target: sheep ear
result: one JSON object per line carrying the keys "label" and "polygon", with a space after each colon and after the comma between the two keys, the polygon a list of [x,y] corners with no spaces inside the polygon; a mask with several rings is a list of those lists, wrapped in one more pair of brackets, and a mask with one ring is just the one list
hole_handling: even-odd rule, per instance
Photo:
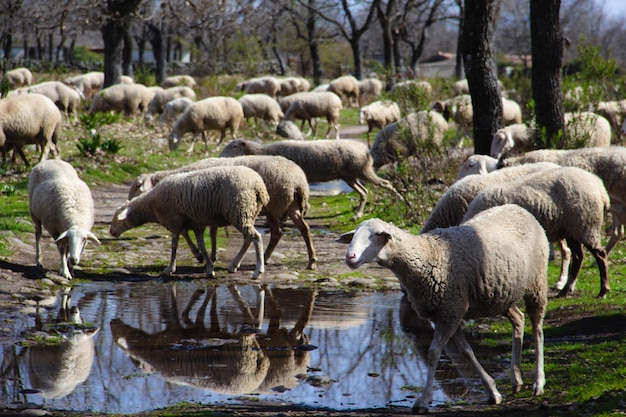
{"label": "sheep ear", "polygon": [[99,245],[101,244],[101,243],[97,237],[96,235],[91,232],[88,232],[87,235],[88,240],[89,240]]}
{"label": "sheep ear", "polygon": [[67,237],[68,232],[67,230],[63,232],[56,238],[58,239],[55,239],[55,242],[59,242],[60,241],[66,237]]}
{"label": "sheep ear", "polygon": [[350,231],[343,234],[337,239],[336,240],[337,243],[340,243],[349,244],[352,240],[355,233],[355,230],[351,231]]}
{"label": "sheep ear", "polygon": [[125,209],[120,212],[117,216],[117,220],[125,220],[130,212],[130,207],[126,207]]}

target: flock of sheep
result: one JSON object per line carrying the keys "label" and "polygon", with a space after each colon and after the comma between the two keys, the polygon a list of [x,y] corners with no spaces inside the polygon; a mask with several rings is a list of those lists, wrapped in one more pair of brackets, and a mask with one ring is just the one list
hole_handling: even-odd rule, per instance
{"label": "flock of sheep", "polygon": [[[258,279],[282,235],[280,224],[290,217],[299,230],[308,250],[307,268],[314,269],[318,262],[305,218],[309,205],[309,183],[342,179],[361,196],[354,219],[362,218],[367,195],[364,181],[383,188],[403,200],[390,182],[377,176],[376,169],[419,152],[418,141],[431,141],[440,146],[451,119],[459,132],[471,133],[472,109],[464,83],[454,85],[460,94],[432,106],[440,111],[421,111],[402,117],[397,103],[379,99],[383,85],[375,79],[358,81],[352,76],[341,77],[313,92],[305,79],[262,77],[244,81],[236,87],[246,93],[238,100],[230,97],[212,97],[196,100],[192,77],[172,79],[173,86],[150,88],[129,82],[99,90],[93,73],[66,81],[85,97],[93,97],[91,111],[140,112],[149,123],[158,115],[161,121],[175,120],[168,139],[170,149],[176,149],[187,132],[196,137],[210,130],[219,130],[221,143],[229,129],[234,140],[225,145],[219,158],[206,158],[181,168],[139,175],[130,186],[128,201],[116,210],[109,229],[115,238],[127,230],[154,221],[172,232],[170,261],[163,274],[175,273],[178,241],[181,234],[197,260],[205,263],[206,277],[214,277],[217,227],[232,225],[244,235],[244,244],[227,269],[233,273],[251,244],[256,248],[256,267],[252,277]],[[474,155],[465,161],[454,184],[444,193],[416,237],[380,219],[365,220],[352,232],[341,236],[340,241],[349,243],[345,259],[351,269],[372,261],[394,271],[416,312],[436,325],[428,357],[428,375],[425,389],[412,408],[419,413],[427,411],[432,399],[435,369],[445,344],[451,339],[471,361],[495,404],[503,400],[493,380],[477,361],[461,330],[465,318],[505,315],[513,324],[512,384],[516,392],[522,388],[521,355],[525,315],[516,307],[522,299],[531,320],[536,351],[534,394],[542,395],[544,385],[542,325],[547,303],[549,242],[559,242],[563,254],[562,273],[556,287],[562,296],[573,293],[583,257],[583,246],[591,252],[599,269],[601,298],[609,292],[607,255],[622,237],[626,216],[626,148],[611,145],[612,125],[623,123],[624,114],[614,111],[610,119],[590,111],[576,118],[589,138],[588,147],[572,151],[558,150],[529,151],[529,125],[522,125],[520,105],[503,97],[506,127],[493,136],[492,156]],[[0,102],[0,144],[11,144],[18,153],[24,143],[39,143],[41,150],[40,162],[32,169],[29,180],[29,206],[36,233],[36,263],[40,265],[40,240],[43,226],[56,241],[61,257],[60,274],[69,279],[87,241],[100,242],[91,231],[94,222],[93,201],[88,187],[80,180],[71,165],[58,159],[45,160],[50,150],[58,155],[60,104],[53,122],[39,114],[22,116],[40,127],[39,136],[17,135],[11,124],[12,100],[43,96],[16,93]],[[360,108],[360,122],[368,125],[368,138],[374,127],[379,129],[371,149],[364,141],[339,139],[338,117],[344,105],[360,106],[365,95],[373,102]],[[237,138],[237,129],[244,119],[264,120],[277,131],[296,132],[291,139],[265,144]],[[301,132],[306,121],[315,134],[319,117],[328,119],[327,137],[333,128],[337,139],[305,141]],[[257,216],[265,215],[271,233],[266,250],[254,224]],[[611,238],[606,248],[601,245],[604,216],[610,212],[613,222]],[[211,252],[207,252],[203,236],[206,228],[210,228]],[[414,82],[429,96],[432,92],[426,82]],[[46,106],[26,106],[34,113],[45,113]],[[410,131],[411,141],[400,140],[399,131]],[[284,123],[300,119],[301,129]],[[578,135],[568,122],[571,135]]]}

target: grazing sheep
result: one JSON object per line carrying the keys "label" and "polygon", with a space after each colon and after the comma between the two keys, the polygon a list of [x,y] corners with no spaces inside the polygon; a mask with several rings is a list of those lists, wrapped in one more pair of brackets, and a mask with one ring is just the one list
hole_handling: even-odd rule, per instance
{"label": "grazing sheep", "polygon": [[22,87],[28,86],[32,84],[33,77],[31,72],[28,68],[20,67],[6,72],[2,80],[7,82],[11,90]]}
{"label": "grazing sheep", "polygon": [[311,91],[316,92],[328,91],[328,88],[329,84],[327,84],[323,83],[325,84],[320,84],[317,86]]}
{"label": "grazing sheep", "polygon": [[371,101],[372,100],[379,97],[381,93],[383,88],[383,84],[379,79],[373,78],[366,78],[358,81],[359,93],[359,104],[362,105],[366,99]]}
{"label": "grazing sheep", "polygon": [[122,112],[127,116],[134,116],[137,112],[143,115],[147,109],[149,103],[154,95],[154,91],[149,90],[147,87],[141,84],[116,84],[98,91],[94,98],[90,109],[90,113],[115,111],[116,112]]}
{"label": "grazing sheep", "polygon": [[379,219],[372,219],[362,222],[354,232],[343,235],[341,241],[351,241],[346,253],[346,264],[353,269],[372,261],[394,272],[403,287],[412,306],[419,316],[434,323],[434,332],[427,359],[427,379],[421,397],[413,404],[413,413],[425,414],[432,400],[435,372],[443,347],[451,339],[470,361],[487,389],[491,403],[499,404],[502,399],[494,380],[480,365],[465,337],[462,328],[464,319],[506,315],[513,327],[512,357],[510,365],[513,391],[518,393],[522,387],[521,355],[524,327],[524,315],[516,305],[523,299],[532,324],[536,362],[533,391],[534,395],[542,395],[545,383],[542,327],[547,303],[547,280],[548,242],[541,226],[530,213],[515,204],[491,209],[458,226],[439,229],[417,236],[411,235],[396,227]]}
{"label": "grazing sheep", "polygon": [[[488,155],[474,154],[467,158],[458,171],[456,178],[458,180],[469,175],[483,175],[496,170],[498,168],[499,160]],[[552,161],[544,161],[547,162],[554,162]]]}
{"label": "grazing sheep", "polygon": [[280,92],[280,82],[274,77],[266,76],[268,77],[261,77],[249,79],[238,83],[235,89],[237,91],[245,91],[246,94],[265,94],[275,99]]}
{"label": "grazing sheep", "polygon": [[236,139],[237,131],[244,117],[242,106],[235,98],[220,96],[215,96],[194,102],[179,118],[173,128],[168,138],[169,149],[173,151],[177,149],[184,135],[189,132],[193,134],[192,144],[187,152],[189,153],[193,152],[193,148],[198,134],[201,134],[205,144],[205,150],[208,150],[208,144],[205,130],[219,130],[221,134],[217,144],[220,144],[226,135],[226,130],[229,129],[233,138]]}
{"label": "grazing sheep", "polygon": [[408,80],[406,81],[402,81],[395,84],[393,86],[389,92],[391,96],[397,96],[405,92],[410,91],[416,91],[419,95],[423,97],[425,101],[430,101],[432,94],[432,88],[431,84],[426,81],[422,80]]}
{"label": "grazing sheep", "polygon": [[145,116],[145,122],[152,122],[154,115],[163,113],[165,105],[169,102],[177,98],[186,97],[192,101],[196,101],[196,93],[190,87],[182,86],[177,86],[164,89],[159,88],[150,102],[149,102]]}
{"label": "grazing sheep", "polygon": [[609,290],[606,252],[601,242],[605,212],[609,211],[610,203],[608,194],[600,178],[590,172],[574,167],[563,167],[528,175],[513,181],[492,185],[477,195],[467,208],[464,220],[471,218],[478,213],[494,206],[509,204],[517,204],[534,214],[539,222],[544,228],[549,241],[554,242],[565,239],[572,253],[572,261],[570,265],[567,284],[560,292],[559,297],[573,293],[583,258],[583,245],[592,253],[598,266],[600,277],[600,289],[598,297],[605,297]]}
{"label": "grazing sheep", "polygon": [[465,94],[470,94],[468,81],[467,79],[463,79],[453,83],[452,88],[454,95],[457,96]]}
{"label": "grazing sheep", "polygon": [[[266,186],[270,199],[269,203],[264,206],[260,214],[266,216],[270,230],[270,240],[265,252],[264,261],[268,260],[282,236],[280,223],[285,221],[287,217],[291,218],[301,234],[307,247],[309,259],[307,269],[316,269],[316,257],[311,238],[309,227],[303,218],[308,209],[309,188],[306,176],[300,167],[295,163],[280,156],[261,156],[244,156],[232,158],[207,158],[177,169],[155,172],[151,174],[141,174],[131,184],[128,198],[131,199],[142,193],[149,191],[162,179],[170,175],[174,174],[219,166],[245,166],[254,170],[260,175]],[[184,236],[197,259],[202,259],[200,253],[196,250],[186,232]],[[214,238],[215,230],[211,227],[212,245],[211,259],[215,261],[216,251]]]}
{"label": "grazing sheep", "polygon": [[232,225],[244,235],[244,244],[229,266],[229,272],[235,272],[251,243],[254,243],[256,251],[256,267],[252,278],[257,279],[264,270],[262,237],[254,227],[254,223],[263,206],[269,204],[269,196],[262,179],[256,172],[249,168],[241,166],[227,166],[170,175],[163,179],[151,190],[127,202],[117,209],[113,217],[110,228],[111,236],[118,237],[126,230],[137,227],[149,222],[155,222],[163,226],[172,233],[170,262],[163,273],[168,276],[176,271],[176,253],[180,234],[192,229],[196,237],[198,247],[205,263],[206,276],[210,278],[214,277],[214,264],[206,251],[204,240],[204,231],[207,226],[223,226]]}
{"label": "grazing sheep", "polygon": [[335,129],[335,138],[339,140],[339,126],[338,121],[342,107],[341,99],[335,93],[329,92],[309,92],[305,93],[299,93],[297,98],[293,101],[284,115],[285,120],[299,119],[303,121],[308,121],[310,127],[313,132],[314,138],[317,133],[317,122],[314,120],[319,117],[325,117],[328,123],[328,129],[325,135],[325,139],[329,136],[331,129]]}
{"label": "grazing sheep", "polygon": [[300,92],[307,92],[310,88],[310,82],[306,78],[300,77],[288,77],[279,79],[280,89],[278,93],[281,96],[285,96]]}
{"label": "grazing sheep", "polygon": [[300,130],[295,123],[287,120],[283,120],[276,126],[276,134],[287,139],[298,140],[304,140],[305,138],[304,134]]}
{"label": "grazing sheep", "polygon": [[64,80],[65,84],[76,87],[78,91],[82,92],[85,97],[90,98],[94,96],[97,91],[101,89],[104,83],[104,72],[90,72],[84,74],[73,77],[68,78]]}
{"label": "grazing sheep", "polygon": [[345,76],[341,76],[331,81],[328,87],[328,91],[334,93],[342,99],[346,101],[346,107],[359,107],[359,88],[358,81],[353,75],[347,75]]}
{"label": "grazing sheep", "polygon": [[342,179],[360,195],[360,202],[354,219],[362,217],[367,197],[368,191],[358,180],[363,180],[390,191],[403,200],[402,196],[397,192],[390,182],[377,176],[372,167],[372,160],[366,145],[360,141],[350,140],[318,140],[309,142],[292,140],[276,142],[265,145],[243,140],[235,140],[225,146],[220,156],[227,157],[246,155],[280,155],[295,162],[302,168],[306,175],[309,183],[325,182],[337,179]]}
{"label": "grazing sheep", "polygon": [[180,97],[167,102],[164,107],[163,111],[158,120],[160,124],[164,123],[168,123],[176,118],[184,112],[194,101],[187,97]]}
{"label": "grazing sheep", "polygon": [[257,118],[265,121],[273,128],[277,125],[284,116],[284,114],[276,100],[265,94],[246,94],[241,97],[238,100],[242,107],[245,121],[253,117],[255,125],[257,127]]}
{"label": "grazing sheep", "polygon": [[571,112],[564,115],[566,135],[570,141],[583,142],[585,146],[589,147],[606,146],[610,146],[612,133],[609,121],[605,118],[597,114],[590,112]]}
{"label": "grazing sheep", "polygon": [[[14,151],[12,161],[14,163],[16,152],[20,154],[26,166],[30,166],[22,148],[26,144],[36,144],[41,150],[39,162],[45,160],[51,151],[56,158],[60,152],[59,141],[62,135],[62,114],[51,99],[39,94],[27,94],[8,97],[0,101],[0,148],[13,147]],[[4,153],[3,164],[6,160],[6,153]]]}
{"label": "grazing sheep", "polygon": [[368,146],[370,145],[370,133],[375,128],[381,129],[390,124],[399,120],[401,116],[400,108],[398,104],[392,101],[384,100],[380,100],[371,103],[368,105],[361,107],[359,114],[359,125],[367,124],[368,128],[367,136]]}
{"label": "grazing sheep", "polygon": [[523,153],[534,149],[534,145],[528,127],[522,123],[516,123],[500,129],[495,133],[493,135],[490,150],[490,155],[497,159],[501,158],[504,154],[510,152],[513,148],[516,153]]}
{"label": "grazing sheep", "polygon": [[615,100],[611,101],[600,102],[595,105],[595,112],[599,115],[605,117],[610,123],[619,140],[621,134],[620,127],[626,119],[626,100]]}
{"label": "grazing sheep", "polygon": [[41,258],[40,243],[43,227],[55,241],[60,255],[60,275],[67,279],[72,279],[71,267],[78,265],[83,250],[87,241],[91,241],[100,244],[98,238],[91,232],[94,222],[94,203],[89,187],[81,180],[72,166],[68,163],[58,159],[40,162],[32,170],[29,177],[28,190],[29,212],[35,227],[35,259],[37,267],[41,267]]}
{"label": "grazing sheep", "polygon": [[43,95],[51,99],[59,109],[68,118],[70,114],[77,115],[81,102],[85,97],[77,89],[70,87],[59,81],[49,81],[30,86],[27,91],[30,93],[35,93]]}
{"label": "grazing sheep", "polygon": [[193,89],[196,85],[196,82],[192,76],[188,75],[177,75],[173,76],[167,76],[160,86],[164,89],[168,89],[172,87],[183,86]]}
{"label": "grazing sheep", "polygon": [[378,132],[370,151],[373,161],[374,170],[384,165],[389,164],[416,154],[429,142],[438,147],[442,144],[448,125],[442,115],[434,111],[421,111],[411,114],[399,120],[398,122],[389,124]]}

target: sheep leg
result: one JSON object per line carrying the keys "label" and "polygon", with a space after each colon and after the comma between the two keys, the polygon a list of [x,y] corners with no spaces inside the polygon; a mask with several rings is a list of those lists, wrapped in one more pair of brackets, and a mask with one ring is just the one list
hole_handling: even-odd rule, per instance
{"label": "sheep leg", "polygon": [[568,276],[568,280],[565,287],[558,293],[557,297],[563,297],[573,293],[575,289],[576,280],[581,267],[584,255],[582,249],[582,244],[576,240],[568,238],[567,242],[572,252],[572,260],[569,271]]}
{"label": "sheep leg", "polygon": [[216,251],[216,244],[217,236],[218,226],[211,226],[210,229],[211,249],[211,253],[210,257],[211,261],[215,262],[217,258]]}
{"label": "sheep leg", "polygon": [[202,263],[204,259],[201,252],[198,249],[190,238],[188,230],[184,230],[182,233],[184,238],[190,249],[193,255],[196,259],[198,262]]}
{"label": "sheep leg", "polygon": [[41,222],[34,220],[35,226],[35,255],[36,267],[40,268],[44,268],[43,267],[41,263],[41,257],[40,242],[42,234],[42,226]]}
{"label": "sheep leg", "polygon": [[512,357],[510,365],[511,379],[512,388],[514,393],[519,393],[523,385],[521,366],[521,354],[524,329],[524,314],[515,305],[508,310],[506,315],[512,325],[513,330],[512,343]]}
{"label": "sheep leg", "polygon": [[543,323],[543,319],[545,315],[546,306],[547,302],[547,298],[544,293],[544,296],[535,298],[531,297],[525,299],[526,311],[531,321],[535,346],[536,363],[535,378],[533,389],[533,395],[542,395],[544,392],[545,381],[544,362],[544,346]]}
{"label": "sheep leg", "polygon": [[179,238],[179,233],[172,232],[171,249],[170,262],[168,266],[163,270],[163,275],[169,276],[176,271],[176,255]]}
{"label": "sheep leg", "polygon": [[263,252],[263,245],[261,236],[253,227],[249,227],[248,230],[242,231],[244,234],[244,242],[239,252],[235,257],[229,267],[229,272],[236,272],[240,265],[242,259],[249,247],[251,243],[254,243],[256,254],[256,268],[252,278],[257,279],[260,274],[264,272]]}
{"label": "sheep leg", "polygon": [[68,262],[69,252],[69,247],[68,238],[61,240],[57,242],[57,248],[59,252],[60,256],[60,265],[59,269],[60,271],[60,275],[71,281],[72,277]]}
{"label": "sheep leg", "polygon": [[[187,151],[189,154],[193,152],[193,150],[197,137],[198,132],[194,132],[193,135],[191,144]],[[204,131],[201,132],[203,139],[205,139],[205,135]]]}
{"label": "sheep leg", "polygon": [[590,246],[586,246],[589,251],[591,252],[595,259],[599,270],[600,278],[600,290],[597,297],[600,298],[605,298],[607,293],[610,291],[610,287],[608,278],[607,255],[605,249],[601,248],[594,248]]}
{"label": "sheep leg", "polygon": [[611,210],[612,220],[611,237],[605,248],[608,257],[608,255],[618,241],[622,239],[624,232],[624,226],[623,226],[626,222],[626,207],[620,203],[614,203],[615,198],[612,198]]}
{"label": "sheep leg", "polygon": [[356,220],[360,219],[363,215],[365,204],[366,204],[368,191],[356,178],[352,177],[344,177],[343,180],[360,195],[360,199],[359,205],[356,213],[351,220]]}
{"label": "sheep leg", "polygon": [[273,216],[268,215],[266,216],[270,232],[270,239],[266,248],[264,257],[264,261],[267,262],[274,250],[282,236],[282,231],[280,226],[280,222]]}
{"label": "sheep leg", "polygon": [[561,271],[560,278],[554,286],[555,290],[562,290],[567,282],[568,278],[568,274],[569,266],[571,262],[571,251],[567,245],[567,242],[563,239],[558,241],[561,253]]}
{"label": "sheep leg", "polygon": [[311,269],[313,270],[317,268],[316,262],[317,260],[310,232],[310,228],[303,218],[302,213],[298,210],[292,210],[289,215],[292,220],[296,226],[299,230],[304,240],[307,247],[309,261],[306,269]]}
{"label": "sheep leg", "polygon": [[[484,385],[489,392],[490,401],[494,404],[500,404],[502,400],[502,396],[498,391],[496,387],[495,381],[484,369],[475,356],[474,352],[465,337],[461,326],[460,325],[452,336],[452,339],[457,347],[470,362],[478,374]],[[521,355],[521,338],[519,344],[519,352]]]}
{"label": "sheep leg", "polygon": [[209,256],[206,250],[204,239],[204,227],[199,229],[194,229],[194,233],[196,237],[198,248],[202,254],[205,261],[205,270],[207,278],[215,278],[214,265]]}

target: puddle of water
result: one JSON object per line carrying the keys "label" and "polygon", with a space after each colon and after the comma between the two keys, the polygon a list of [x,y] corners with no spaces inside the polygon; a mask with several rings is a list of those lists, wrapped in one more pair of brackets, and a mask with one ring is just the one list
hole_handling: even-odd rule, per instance
{"label": "puddle of water", "polygon": [[322,183],[314,183],[309,185],[310,195],[313,196],[334,196],[343,193],[349,193],[354,191],[347,183],[342,180],[335,180]]}
{"label": "puddle of water", "polygon": [[[207,403],[239,403],[252,396],[265,401],[339,409],[379,408],[387,406],[412,406],[415,393],[403,388],[423,386],[426,375],[425,357],[432,335],[430,325],[418,321],[400,292],[361,294],[253,286],[205,286],[205,281],[158,282],[91,283],[74,285],[68,306],[79,308],[83,326],[58,325],[71,319],[60,306],[62,297],[54,304],[42,305],[38,320],[31,313],[16,331],[44,335],[41,331],[64,336],[63,342],[54,346],[2,346],[0,407],[16,408],[28,402],[47,408],[82,412],[133,413],[157,409],[182,402]],[[484,401],[481,384],[469,370],[444,358],[438,368],[434,405],[449,401]]]}

